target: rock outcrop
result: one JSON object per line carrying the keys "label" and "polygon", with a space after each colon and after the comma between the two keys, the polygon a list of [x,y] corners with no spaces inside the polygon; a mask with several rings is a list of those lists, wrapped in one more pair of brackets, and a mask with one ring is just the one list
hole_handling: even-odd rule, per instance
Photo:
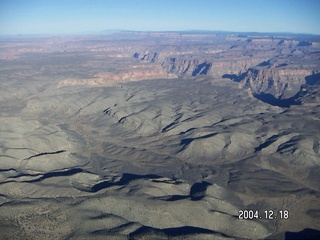
{"label": "rock outcrop", "polygon": [[305,80],[306,76],[313,75],[314,71],[310,70],[298,69],[283,69],[261,68],[263,69],[255,68],[250,68],[245,72],[239,75],[224,75],[223,77],[229,78],[235,81],[240,83],[246,87],[250,88],[256,94],[270,94],[279,99],[284,98],[289,98],[295,95],[299,90],[301,85],[305,84]]}

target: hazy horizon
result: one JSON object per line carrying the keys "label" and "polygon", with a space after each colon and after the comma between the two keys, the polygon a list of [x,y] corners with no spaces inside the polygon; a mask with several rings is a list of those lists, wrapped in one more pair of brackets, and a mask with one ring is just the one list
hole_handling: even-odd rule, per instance
{"label": "hazy horizon", "polygon": [[9,37],[9,38],[14,37],[43,37],[68,36],[72,37],[73,36],[90,36],[107,35],[117,33],[156,33],[179,33],[186,34],[190,33],[199,34],[238,34],[253,34],[260,35],[264,34],[269,35],[277,35],[281,36],[290,35],[295,36],[295,35],[320,37],[320,33],[318,34],[311,33],[277,32],[250,31],[239,31],[217,30],[198,29],[182,30],[138,30],[116,29],[107,29],[100,31],[89,31],[69,33],[34,33],[18,34],[20,33],[14,34],[0,34],[0,37],[4,38]]}
{"label": "hazy horizon", "polygon": [[194,1],[132,1],[124,0],[115,2],[98,0],[92,1],[59,1],[42,1],[32,0],[28,1],[14,0],[12,1],[0,1],[0,35],[33,34],[37,35],[48,34],[52,35],[61,34],[74,34],[97,33],[107,30],[150,31],[183,31],[194,30],[240,32],[256,32],[269,33],[320,34],[320,17],[318,13],[320,9],[320,2],[312,0],[302,1],[291,1],[287,0],[281,1],[253,1],[249,0],[239,1],[232,0],[222,1],[210,1],[206,0]]}

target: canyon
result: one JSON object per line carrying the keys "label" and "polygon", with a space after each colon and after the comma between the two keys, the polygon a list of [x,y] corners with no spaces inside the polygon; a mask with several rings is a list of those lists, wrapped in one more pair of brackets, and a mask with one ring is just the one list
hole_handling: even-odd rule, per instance
{"label": "canyon", "polygon": [[[110,34],[73,36],[44,36],[0,38],[0,239],[289,239],[306,234],[318,238],[320,229],[320,178],[320,137],[320,37],[312,35],[214,32],[135,32],[121,31]],[[257,211],[259,216],[240,220],[240,210]],[[265,215],[267,210],[274,210],[274,219]],[[288,211],[289,217],[284,219],[279,212]]]}
{"label": "canyon", "polygon": [[[127,60],[129,56],[142,62],[128,63],[127,68],[119,70],[116,66],[117,72],[108,71],[95,74],[85,84],[97,85],[150,79],[185,78],[200,76],[208,76],[213,78],[226,78],[240,83],[241,87],[250,89],[253,95],[268,94],[279,100],[292,98],[300,91],[300,87],[308,81],[306,79],[317,78],[312,81],[319,81],[319,39],[313,40],[311,36],[309,41],[291,39],[287,36],[279,36],[271,38],[267,36],[255,36],[235,34],[189,34],[131,33],[123,32],[114,37],[119,38],[124,37],[130,39],[119,43],[117,47],[111,46],[90,45],[90,39],[85,42],[89,45],[87,51],[107,53],[108,57],[123,58]],[[83,83],[80,82],[67,80],[59,84],[76,85]],[[128,45],[128,40],[141,41],[133,46]],[[79,47],[75,44],[64,48],[73,50]]]}

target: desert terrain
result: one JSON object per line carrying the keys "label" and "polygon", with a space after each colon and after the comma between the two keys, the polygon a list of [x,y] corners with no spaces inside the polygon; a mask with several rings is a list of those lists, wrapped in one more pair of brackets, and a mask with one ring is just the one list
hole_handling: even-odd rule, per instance
{"label": "desert terrain", "polygon": [[[1,37],[0,45],[0,239],[294,239],[300,236],[319,237],[320,227],[320,37],[307,35],[240,33],[174,32],[119,32],[114,34],[77,36],[33,36]],[[259,213],[251,219],[241,219],[241,210]]]}

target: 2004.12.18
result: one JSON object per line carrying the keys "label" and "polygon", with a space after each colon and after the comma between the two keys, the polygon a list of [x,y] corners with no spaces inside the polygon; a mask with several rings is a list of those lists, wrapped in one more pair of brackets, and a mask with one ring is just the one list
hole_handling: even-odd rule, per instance
{"label": "2004.12.18", "polygon": [[287,210],[280,210],[276,211],[271,209],[269,210],[260,211],[258,210],[239,210],[239,219],[251,220],[256,219],[274,220],[275,219],[288,219],[289,217],[289,211]]}

